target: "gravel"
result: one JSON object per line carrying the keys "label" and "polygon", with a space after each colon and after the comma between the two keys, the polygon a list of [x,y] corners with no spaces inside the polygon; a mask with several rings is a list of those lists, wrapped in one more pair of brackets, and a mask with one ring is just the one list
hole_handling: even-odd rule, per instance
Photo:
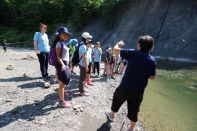
{"label": "gravel", "polygon": [[[65,91],[69,93],[69,96],[65,96],[66,100],[69,100],[72,106],[71,108],[66,108],[66,109],[58,107],[58,93],[57,95],[58,84],[51,84],[51,87],[46,89],[43,86],[43,82],[41,78],[39,68],[39,64],[36,55],[33,50],[27,49],[18,49],[10,48],[7,53],[0,52],[0,95],[0,131],[44,131],[42,130],[50,131],[110,131],[119,131],[123,125],[122,131],[126,131],[128,127],[129,121],[126,117],[127,110],[126,107],[126,103],[122,106],[115,120],[111,125],[111,130],[107,126],[107,120],[105,116],[105,112],[110,110],[112,99],[113,94],[121,79],[121,76],[118,76],[116,80],[113,80],[109,82],[106,82],[106,78],[103,77],[99,78],[93,78],[94,86],[89,86],[86,90],[91,94],[88,96],[80,97],[78,90],[78,79],[79,71],[78,67],[75,67],[75,71],[77,74],[73,76],[69,85],[65,87]],[[53,66],[49,66],[49,72],[51,76],[51,79],[55,79],[55,70]],[[142,125],[138,122],[138,127],[143,131]],[[12,70],[7,70],[7,66],[12,67]],[[103,64],[101,68],[103,69]]]}

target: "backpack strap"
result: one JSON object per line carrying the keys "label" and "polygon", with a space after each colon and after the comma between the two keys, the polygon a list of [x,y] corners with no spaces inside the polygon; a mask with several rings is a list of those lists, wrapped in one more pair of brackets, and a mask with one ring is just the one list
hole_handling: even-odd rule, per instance
{"label": "backpack strap", "polygon": [[62,57],[63,50],[63,46],[64,46],[62,42],[60,42],[61,46],[60,51],[60,57]]}
{"label": "backpack strap", "polygon": [[[80,62],[83,56],[83,53],[79,60],[79,62]],[[79,49],[81,45],[85,45],[83,44],[82,43],[79,47]],[[87,51],[88,50],[86,50],[85,55]]]}
{"label": "backpack strap", "polygon": [[[81,60],[83,55],[82,55],[79,60],[80,63]],[[80,44],[79,47],[80,48],[81,45],[85,45],[84,44]],[[78,55],[79,55],[79,54],[78,53]],[[79,49],[78,49],[78,50],[79,50]]]}

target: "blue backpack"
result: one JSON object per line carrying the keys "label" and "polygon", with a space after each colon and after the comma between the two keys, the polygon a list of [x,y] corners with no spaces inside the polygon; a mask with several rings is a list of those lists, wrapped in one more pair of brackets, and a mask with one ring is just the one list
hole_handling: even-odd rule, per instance
{"label": "blue backpack", "polygon": [[[51,46],[49,56],[48,58],[49,64],[50,65],[54,66],[57,65],[58,61],[57,62],[56,48],[57,47],[52,48]],[[60,56],[61,58],[63,50],[63,45],[61,42]]]}

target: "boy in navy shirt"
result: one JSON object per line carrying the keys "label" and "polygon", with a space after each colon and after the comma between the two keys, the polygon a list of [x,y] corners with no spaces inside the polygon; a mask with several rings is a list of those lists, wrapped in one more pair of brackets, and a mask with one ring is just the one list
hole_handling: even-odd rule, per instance
{"label": "boy in navy shirt", "polygon": [[[106,113],[107,118],[112,121],[114,121],[115,113],[117,113],[122,104],[126,101],[127,101],[128,106],[128,113],[127,117],[131,120],[131,125],[130,123],[129,131],[134,131],[136,122],[137,122],[138,118],[138,114],[141,103],[143,99],[143,97],[144,91],[148,83],[148,79],[154,80],[153,79],[155,78],[156,68],[156,63],[154,57],[149,54],[152,49],[154,46],[154,41],[152,37],[147,35],[145,36],[140,36],[137,42],[137,49],[120,49],[119,47],[115,48],[116,51],[120,51],[120,56],[128,61],[128,65],[126,69],[125,73],[119,86],[115,91],[113,98],[111,110],[113,110],[109,113]],[[119,41],[122,42],[124,41]]]}

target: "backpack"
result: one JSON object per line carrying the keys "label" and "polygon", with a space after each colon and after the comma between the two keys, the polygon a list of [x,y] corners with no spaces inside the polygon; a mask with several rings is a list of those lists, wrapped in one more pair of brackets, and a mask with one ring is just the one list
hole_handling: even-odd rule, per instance
{"label": "backpack", "polygon": [[81,45],[85,45],[84,44],[80,44],[76,49],[73,56],[72,61],[72,65],[77,65],[80,61],[82,59],[82,55],[80,59],[79,58],[79,49]]}
{"label": "backpack", "polygon": [[[51,46],[50,51],[48,59],[49,65],[54,66],[58,63],[56,53],[56,47],[52,48]],[[61,42],[60,56],[61,58],[63,50],[63,45]]]}

